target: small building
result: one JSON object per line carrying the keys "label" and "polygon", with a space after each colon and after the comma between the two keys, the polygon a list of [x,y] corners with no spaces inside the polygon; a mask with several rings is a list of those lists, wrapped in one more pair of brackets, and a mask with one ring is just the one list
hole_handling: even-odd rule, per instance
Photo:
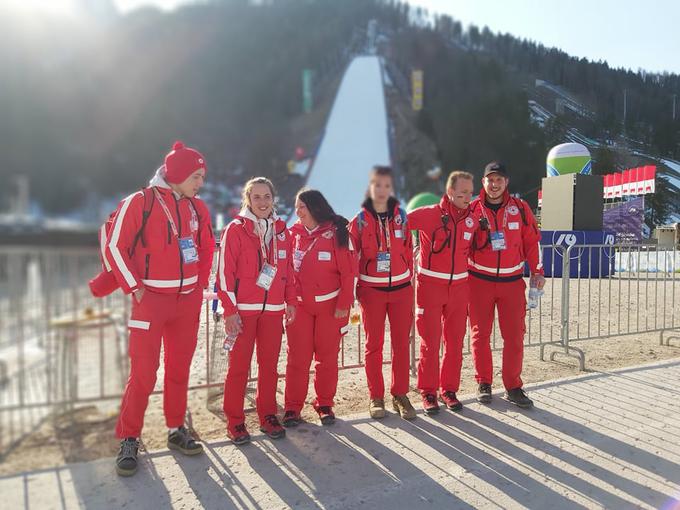
{"label": "small building", "polygon": [[656,227],[654,234],[655,239],[657,239],[658,245],[660,247],[673,248],[680,249],[680,223],[675,223],[673,224]]}

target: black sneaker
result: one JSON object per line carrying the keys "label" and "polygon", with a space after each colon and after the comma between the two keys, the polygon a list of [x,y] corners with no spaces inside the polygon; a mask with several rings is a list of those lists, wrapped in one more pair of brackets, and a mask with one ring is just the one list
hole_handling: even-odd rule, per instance
{"label": "black sneaker", "polygon": [[301,415],[295,411],[289,410],[284,412],[284,416],[282,420],[282,425],[287,428],[292,427],[299,425],[303,421]]}
{"label": "black sneaker", "polygon": [[477,391],[477,401],[481,403],[487,404],[491,402],[492,398],[491,384],[485,383],[479,383]]}
{"label": "black sneaker", "polygon": [[327,426],[335,424],[335,416],[331,406],[320,406],[315,409],[318,414],[322,425]]}
{"label": "black sneaker", "polygon": [[177,450],[186,455],[196,455],[203,452],[203,446],[199,443],[196,442],[189,432],[184,426],[180,426],[178,429],[170,433],[167,442],[168,449]]}
{"label": "black sneaker", "polygon": [[505,399],[521,408],[529,408],[533,407],[533,402],[526,394],[522,388],[514,388],[506,391],[505,395]]}
{"label": "black sneaker", "polygon": [[123,476],[131,476],[135,474],[137,470],[138,464],[137,458],[139,446],[138,438],[130,437],[120,441],[120,448],[116,460],[116,470],[118,475]]}

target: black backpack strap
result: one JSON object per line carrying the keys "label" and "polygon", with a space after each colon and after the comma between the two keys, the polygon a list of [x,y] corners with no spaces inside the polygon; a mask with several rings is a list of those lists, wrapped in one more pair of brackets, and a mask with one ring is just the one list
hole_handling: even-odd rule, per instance
{"label": "black backpack strap", "polygon": [[155,201],[155,195],[151,187],[141,189],[144,197],[144,206],[142,214],[142,222],[140,227],[134,238],[133,243],[130,249],[130,256],[133,257],[138,242],[141,241],[143,247],[147,247],[144,236],[144,231],[149,217]]}
{"label": "black backpack strap", "polygon": [[524,201],[520,199],[519,200],[513,197],[513,199],[519,210],[522,220],[524,226],[528,226],[528,223],[526,217],[526,212],[524,206]]}

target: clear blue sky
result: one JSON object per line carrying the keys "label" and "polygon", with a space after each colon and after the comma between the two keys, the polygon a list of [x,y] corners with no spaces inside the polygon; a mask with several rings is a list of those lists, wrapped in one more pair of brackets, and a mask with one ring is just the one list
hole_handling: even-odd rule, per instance
{"label": "clear blue sky", "polygon": [[[426,7],[431,11],[449,14],[466,25],[471,23],[482,27],[486,25],[494,32],[503,32],[559,48],[574,56],[597,60],[606,60],[610,66],[659,72],[664,71],[680,73],[680,0],[674,0],[432,0],[408,0],[413,5]],[[192,0],[114,0],[122,11],[144,5],[153,4],[165,8],[171,8]]]}

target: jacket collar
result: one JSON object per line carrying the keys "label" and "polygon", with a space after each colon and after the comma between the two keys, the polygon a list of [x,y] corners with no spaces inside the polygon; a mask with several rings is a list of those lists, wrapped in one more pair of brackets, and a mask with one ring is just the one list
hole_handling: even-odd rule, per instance
{"label": "jacket collar", "polygon": [[[387,204],[387,208],[388,218],[394,217],[400,204],[398,200],[393,197],[389,197]],[[377,213],[373,207],[373,203],[371,198],[366,198],[362,204],[362,208],[371,214],[372,216],[377,217]]]}
{"label": "jacket collar", "polygon": [[250,233],[257,235],[255,230],[257,224],[263,231],[269,233],[273,231],[273,227],[278,218],[274,212],[268,218],[264,219],[258,218],[249,208],[245,207],[240,211],[238,216],[245,220],[243,224],[251,225],[253,229],[245,229]]}
{"label": "jacket collar", "polygon": [[149,182],[149,186],[158,188],[161,193],[164,194],[172,193],[175,197],[175,198],[180,199],[181,195],[173,190],[172,189],[165,179],[165,165],[163,165],[157,169],[154,175]]}
{"label": "jacket collar", "polygon": [[298,235],[302,238],[315,238],[335,228],[334,224],[331,222],[327,222],[323,224],[318,225],[318,227],[310,232],[299,220],[290,228],[294,235]]}

